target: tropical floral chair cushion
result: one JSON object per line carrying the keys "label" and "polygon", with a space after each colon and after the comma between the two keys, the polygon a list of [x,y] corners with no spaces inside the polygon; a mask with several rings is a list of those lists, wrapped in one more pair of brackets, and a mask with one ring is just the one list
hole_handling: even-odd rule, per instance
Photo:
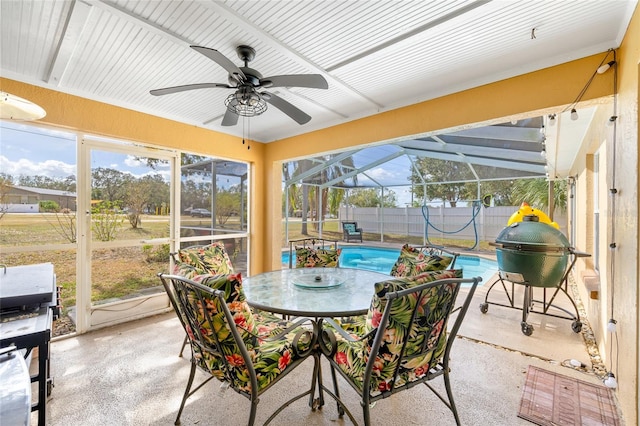
{"label": "tropical floral chair cushion", "polygon": [[175,275],[181,276],[186,278],[191,279],[199,275],[202,275],[205,271],[197,268],[189,264],[181,262],[175,262],[174,267],[172,273]]}
{"label": "tropical floral chair cushion", "polygon": [[437,271],[446,269],[454,259],[448,256],[440,256],[433,254],[426,253],[421,249],[412,247],[406,243],[402,248],[398,258],[391,270],[391,276],[402,277],[414,276],[427,271]]}
{"label": "tropical floral chair cushion", "polygon": [[324,249],[318,248],[318,249],[306,247],[298,247],[296,250],[296,268],[325,267],[339,267],[339,259],[342,249]]}
{"label": "tropical floral chair cushion", "polygon": [[[383,330],[377,330],[388,300],[383,297],[387,293],[442,279],[462,277],[462,270],[427,271],[415,277],[397,278],[375,284],[375,291],[367,316],[349,322],[348,327],[342,326],[352,337],[348,338],[337,332],[330,323],[324,323],[325,331],[333,333],[336,339],[336,349],[331,356],[333,361],[350,379],[355,386],[362,392],[364,372],[376,334],[382,332],[384,336],[371,377],[369,393],[374,396],[422,377],[441,360],[446,342],[446,320],[454,302],[455,284],[446,285],[443,292],[438,292],[438,287],[432,288],[428,294],[420,300],[416,300],[416,294],[394,300],[387,327]],[[416,303],[420,304],[415,318],[411,321],[411,314]],[[406,352],[401,360],[401,350],[406,343]],[[394,373],[399,367],[398,375],[396,379]]]}
{"label": "tropical floral chair cushion", "polygon": [[191,266],[200,271],[199,274],[229,274],[234,272],[234,268],[222,242],[218,241],[206,246],[186,248],[178,251],[177,255],[176,264],[183,263]]}
{"label": "tropical floral chair cushion", "polygon": [[[301,327],[292,327],[292,323],[267,313],[254,313],[247,303],[243,292],[241,274],[223,275],[197,275],[193,280],[214,289],[224,291],[224,297],[235,324],[250,355],[257,374],[259,391],[264,389],[296,359],[310,349],[311,341],[298,338],[308,331]],[[193,354],[198,365],[220,380],[229,382],[233,388],[246,393],[251,391],[250,375],[217,297],[205,298],[206,306],[200,306],[194,313],[198,321],[206,343],[205,350],[198,344],[193,344],[195,337],[193,331],[187,325],[187,332],[192,343]],[[204,314],[205,308],[211,317],[213,330],[209,325]],[[191,302],[197,301],[195,294],[190,294]],[[288,328],[292,329],[281,335]]]}

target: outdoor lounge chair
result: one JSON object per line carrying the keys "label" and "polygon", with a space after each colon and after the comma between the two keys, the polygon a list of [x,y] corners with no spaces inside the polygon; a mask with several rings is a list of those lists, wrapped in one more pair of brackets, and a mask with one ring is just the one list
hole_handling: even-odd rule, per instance
{"label": "outdoor lounge chair", "polygon": [[295,268],[314,267],[339,267],[339,258],[341,251],[338,247],[338,241],[319,238],[303,238],[305,239],[289,240],[289,268],[291,269],[293,265],[293,254],[295,251],[296,257]]}
{"label": "outdoor lounge chair", "polygon": [[[325,317],[319,343],[331,366],[335,394],[320,384],[321,392],[325,391],[338,402],[338,410],[341,416],[346,412],[352,422],[356,424],[352,415],[341,400],[335,372],[339,372],[361,398],[365,426],[370,424],[370,404],[381,399],[423,383],[437,395],[453,413],[457,426],[460,422],[451,387],[449,359],[452,346],[468,308],[480,278],[462,279],[462,270],[445,270],[427,272],[414,277],[398,278],[376,283],[370,309],[366,317],[360,317],[345,330],[338,322]],[[443,375],[446,392],[446,399],[427,382]],[[472,283],[461,307],[454,309],[458,293],[463,283]],[[447,334],[447,322],[451,312],[459,309],[451,331]]]}
{"label": "outdoor lounge chair", "polygon": [[431,245],[413,246],[406,244],[401,248],[399,256],[392,268],[390,274],[396,277],[404,277],[416,275],[428,271],[434,271],[448,269],[454,269],[459,253],[446,249],[440,246]]}
{"label": "outdoor lounge chair", "polygon": [[347,242],[353,241],[351,240],[362,242],[362,229],[357,227],[357,222],[352,222],[344,221],[342,222],[343,234],[343,239]]}
{"label": "outdoor lounge chair", "polygon": [[[312,351],[315,341],[311,320],[305,318],[291,322],[263,312],[253,312],[247,303],[242,288],[240,274],[220,275],[200,275],[195,277],[199,282],[173,275],[158,274],[189,339],[192,354],[190,375],[175,422],[178,426],[187,399],[212,378],[216,378],[251,401],[248,424],[250,426],[254,424],[259,397],[283,377],[292,371],[312,354],[315,362],[309,390],[288,400],[267,419],[266,425],[283,409],[296,400],[308,395],[312,404],[316,383],[319,356]],[[196,369],[203,371],[207,376],[203,383],[192,389]],[[209,423],[215,423],[215,411]]]}

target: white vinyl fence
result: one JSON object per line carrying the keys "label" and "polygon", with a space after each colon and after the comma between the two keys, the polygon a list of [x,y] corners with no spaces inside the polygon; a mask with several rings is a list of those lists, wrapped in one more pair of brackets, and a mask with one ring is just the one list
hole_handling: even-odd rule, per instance
{"label": "white vinyl fence", "polygon": [[[382,208],[376,207],[366,208],[340,207],[339,221],[356,221],[363,232],[380,234],[382,242],[384,234],[395,234],[411,236],[425,236],[426,222],[423,209],[410,207],[402,208]],[[429,221],[433,227],[428,228],[428,238],[444,238],[458,240],[475,240],[473,222],[464,228],[471,221],[474,211],[473,207],[428,207]],[[508,206],[500,207],[481,207],[476,217],[475,223],[479,241],[493,241],[506,225],[512,214],[518,211],[519,207]],[[566,213],[555,213],[554,219],[559,225],[562,232],[567,234],[567,222]],[[440,230],[445,232],[437,232],[434,227]]]}

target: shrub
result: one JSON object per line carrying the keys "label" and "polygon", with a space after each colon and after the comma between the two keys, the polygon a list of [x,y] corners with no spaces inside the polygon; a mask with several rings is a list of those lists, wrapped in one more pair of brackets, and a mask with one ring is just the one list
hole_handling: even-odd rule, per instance
{"label": "shrub", "polygon": [[59,212],[60,208],[59,204],[54,201],[50,200],[44,200],[39,202],[39,208],[40,212]]}
{"label": "shrub", "polygon": [[149,263],[154,262],[163,263],[167,263],[169,259],[170,253],[170,248],[169,244],[164,244],[157,246],[147,244],[142,246],[142,250],[145,257],[145,261]]}

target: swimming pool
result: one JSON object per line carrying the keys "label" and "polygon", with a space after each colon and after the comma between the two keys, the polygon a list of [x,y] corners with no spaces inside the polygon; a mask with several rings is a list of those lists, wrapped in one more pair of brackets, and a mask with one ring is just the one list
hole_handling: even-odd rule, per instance
{"label": "swimming pool", "polygon": [[[344,246],[342,250],[339,261],[341,267],[346,267],[370,270],[389,274],[400,253],[400,249],[383,248],[360,246]],[[461,255],[457,258],[455,267],[463,269],[463,277],[468,278],[479,276],[483,277],[483,283],[487,283],[498,270],[497,262],[476,256],[465,255]],[[289,251],[282,253],[282,264],[288,266],[289,258]],[[293,263],[295,263],[295,252],[294,255]]]}

